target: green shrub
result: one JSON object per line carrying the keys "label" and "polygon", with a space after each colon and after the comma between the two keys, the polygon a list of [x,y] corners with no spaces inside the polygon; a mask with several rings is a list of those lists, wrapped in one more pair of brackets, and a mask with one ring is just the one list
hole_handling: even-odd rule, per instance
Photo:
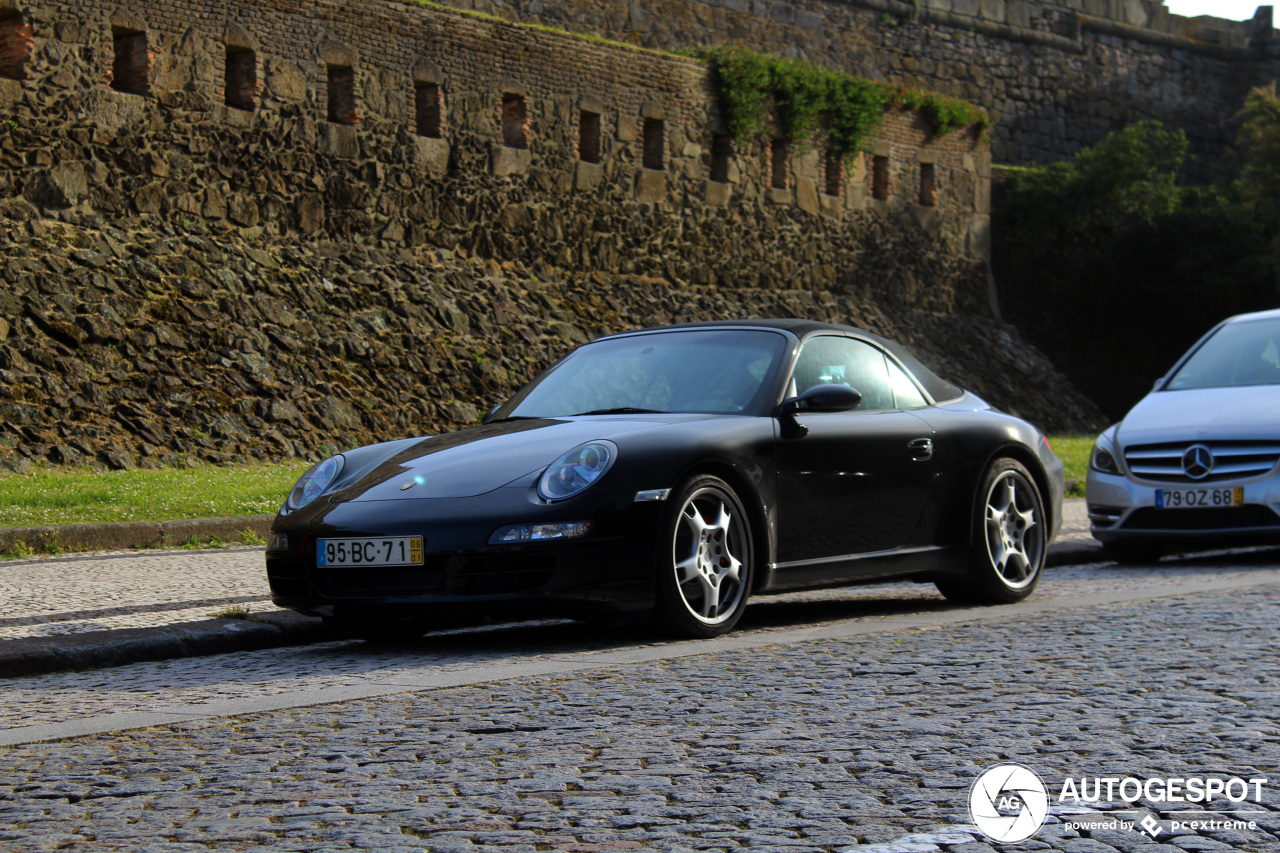
{"label": "green shrub", "polygon": [[767,131],[771,116],[782,140],[802,144],[824,125],[835,151],[846,156],[864,149],[866,140],[890,108],[919,110],[935,136],[943,136],[963,127],[976,126],[983,133],[989,125],[986,116],[974,106],[960,100],[918,90],[895,87],[816,66],[811,63],[761,53],[739,46],[691,49],[688,53],[712,63],[718,94],[729,133],[742,142]]}

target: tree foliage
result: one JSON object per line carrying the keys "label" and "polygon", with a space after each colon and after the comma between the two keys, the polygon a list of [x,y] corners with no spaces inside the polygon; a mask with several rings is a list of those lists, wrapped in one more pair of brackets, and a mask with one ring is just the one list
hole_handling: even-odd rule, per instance
{"label": "tree foliage", "polygon": [[[1263,223],[1239,180],[1226,180],[1209,187],[1180,187],[1178,177],[1188,152],[1184,133],[1145,121],[1112,134],[1067,162],[1018,171],[1007,183],[996,209],[994,263],[1002,305],[1013,320],[1054,359],[1107,413],[1118,418],[1170,367],[1174,359],[1215,321],[1230,314],[1272,306],[1276,298],[1275,271],[1278,266],[1270,242],[1277,226]],[[1270,177],[1280,182],[1280,158],[1272,156]],[[1279,109],[1270,124],[1280,140]]]}
{"label": "tree foliage", "polygon": [[1243,122],[1237,138],[1235,183],[1242,201],[1259,221],[1274,232],[1280,233],[1280,101],[1277,97],[1276,86],[1274,82],[1267,86],[1254,89],[1248,96],[1241,115]]}

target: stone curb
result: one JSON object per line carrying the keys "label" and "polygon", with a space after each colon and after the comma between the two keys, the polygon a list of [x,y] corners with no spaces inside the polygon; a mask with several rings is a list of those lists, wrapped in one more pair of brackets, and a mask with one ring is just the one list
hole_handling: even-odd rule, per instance
{"label": "stone curb", "polygon": [[[253,615],[245,619],[214,619],[153,628],[120,629],[59,636],[0,641],[0,679],[117,666],[131,663],[217,654],[236,651],[253,651],[341,639],[342,635],[325,627],[319,619],[282,610]],[[1050,567],[1106,560],[1099,543],[1090,541],[1068,541],[1051,546],[1045,562]]]}
{"label": "stone curb", "polygon": [[1046,567],[1102,562],[1112,559],[1105,555],[1100,542],[1092,539],[1086,540],[1069,540],[1051,544],[1046,555]]}
{"label": "stone curb", "polygon": [[44,674],[72,670],[87,670],[139,662],[208,655],[237,651],[252,651],[294,645],[303,645],[339,638],[317,618],[305,617],[290,610],[253,615],[243,619],[214,619],[153,628],[120,629],[59,636],[0,641],[0,679]]}
{"label": "stone curb", "polygon": [[176,546],[193,539],[202,540],[216,539],[230,543],[259,542],[266,539],[274,515],[261,515],[159,522],[139,522],[63,525],[0,529],[0,552],[11,551],[19,541],[34,553],[57,553],[62,550],[121,550]]}

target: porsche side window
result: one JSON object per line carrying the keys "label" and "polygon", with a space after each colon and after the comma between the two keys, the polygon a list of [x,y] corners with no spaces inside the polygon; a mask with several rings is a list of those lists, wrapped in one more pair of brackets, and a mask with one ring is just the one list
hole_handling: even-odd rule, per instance
{"label": "porsche side window", "polygon": [[889,378],[897,408],[902,409],[924,408],[928,403],[916,385],[904,371],[890,360],[888,364]]}
{"label": "porsche side window", "polygon": [[860,340],[836,336],[818,336],[808,340],[804,345],[798,358],[793,375],[796,393],[802,393],[812,387],[823,384],[836,384],[849,386],[859,391],[863,399],[856,411],[894,409],[894,393],[891,385],[884,355],[876,348]]}

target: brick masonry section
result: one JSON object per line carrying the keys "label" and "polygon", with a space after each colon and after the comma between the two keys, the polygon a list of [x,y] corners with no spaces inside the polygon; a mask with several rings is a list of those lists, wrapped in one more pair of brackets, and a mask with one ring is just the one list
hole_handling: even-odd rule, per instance
{"label": "brick masonry section", "polygon": [[1161,0],[749,0],[502,0],[446,0],[450,5],[666,49],[731,41],[765,51],[802,58],[874,79],[929,89],[968,100],[986,109],[994,124],[991,144],[995,162],[1021,165],[1062,160],[1114,130],[1139,120],[1156,119],[1187,130],[1196,159],[1188,169],[1208,178],[1215,159],[1234,136],[1230,118],[1239,111],[1249,87],[1277,79],[1280,46],[1268,6],[1251,22],[1171,15]]}
{"label": "brick masonry section", "polygon": [[[198,217],[261,231],[264,237],[304,236],[373,239],[390,246],[463,246],[484,255],[525,254],[540,247],[560,265],[617,269],[652,257],[652,245],[618,248],[618,234],[638,231],[638,216],[695,239],[724,228],[782,231],[823,258],[823,265],[776,264],[762,252],[701,263],[699,269],[671,269],[685,280],[727,284],[764,277],[776,286],[822,286],[853,259],[845,248],[861,245],[859,212],[896,215],[900,228],[921,228],[914,197],[902,194],[887,205],[869,205],[866,155],[855,155],[838,195],[823,193],[822,138],[788,158],[785,180],[774,180],[764,137],[735,145],[711,181],[713,138],[724,130],[705,63],[386,0],[369,3],[319,2],[302,11],[249,2],[194,3],[181,0],[114,7],[74,1],[23,6],[18,13],[34,32],[24,82],[0,89],[0,115],[10,120],[0,172],[0,190],[46,208],[87,207],[108,215],[156,215],[171,220]],[[983,266],[987,252],[989,150],[970,130],[932,139],[916,114],[888,115],[875,143],[892,151],[892,167],[902,185],[917,185],[920,162],[934,163],[941,202],[923,226],[941,254]],[[598,164],[578,162],[582,110],[599,113]],[[30,170],[59,138],[67,140],[56,169]],[[426,118],[417,98],[432,85],[441,116]],[[597,224],[564,228],[565,212]],[[500,240],[476,232],[492,224],[506,232]],[[599,228],[602,215],[618,225]]]}

